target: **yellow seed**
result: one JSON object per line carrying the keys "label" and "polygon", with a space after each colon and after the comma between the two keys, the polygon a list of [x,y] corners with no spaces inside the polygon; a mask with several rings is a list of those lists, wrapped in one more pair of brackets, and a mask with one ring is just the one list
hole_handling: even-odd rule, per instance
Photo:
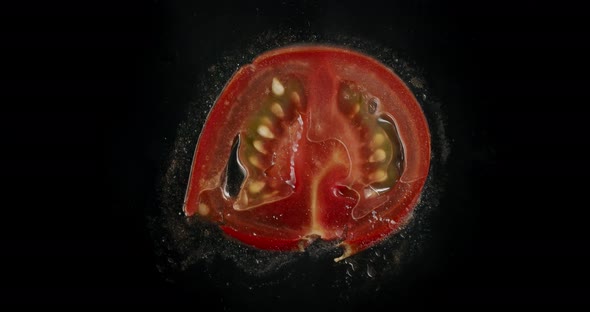
{"label": "yellow seed", "polygon": [[355,104],[353,108],[353,113],[352,111],[351,117],[357,114],[360,110],[360,106],[359,104]]}
{"label": "yellow seed", "polygon": [[265,182],[261,181],[255,181],[250,183],[249,188],[250,193],[258,193],[264,188],[265,184]]}
{"label": "yellow seed", "polygon": [[380,162],[386,159],[386,154],[384,150],[382,149],[378,149],[370,156],[369,161],[370,162]]}
{"label": "yellow seed", "polygon": [[382,133],[379,133],[375,134],[371,143],[372,143],[372,147],[377,147],[382,145],[385,141],[385,137]]}
{"label": "yellow seed", "polygon": [[254,155],[253,155],[248,158],[248,159],[251,164],[258,168],[261,168],[261,165],[259,159]]}
{"label": "yellow seed", "polygon": [[284,87],[279,80],[275,77],[272,81],[272,91],[275,95],[279,96],[283,95],[285,90]]}
{"label": "yellow seed", "polygon": [[271,126],[272,124],[272,122],[270,118],[266,116],[265,116],[261,118],[261,124],[268,126]]}
{"label": "yellow seed", "polygon": [[284,116],[284,112],[280,104],[276,102],[274,102],[271,107],[271,110],[273,114],[280,118],[283,118]]}
{"label": "yellow seed", "polygon": [[291,101],[297,104],[301,103],[300,102],[300,95],[295,91],[294,90],[291,94]]}
{"label": "yellow seed", "polygon": [[388,176],[386,172],[383,170],[378,170],[371,174],[370,178],[375,181],[377,182],[381,182],[386,180]]}
{"label": "yellow seed", "polygon": [[254,142],[253,140],[253,145],[258,152],[265,154],[267,153],[266,148],[265,150],[263,142],[259,140],[255,140]]}
{"label": "yellow seed", "polygon": [[257,130],[258,134],[265,138],[271,139],[274,138],[274,135],[268,127],[269,126],[264,125],[260,125]]}
{"label": "yellow seed", "polygon": [[199,203],[198,209],[198,213],[203,216],[205,216],[209,214],[210,213],[210,209],[207,205],[203,203]]}

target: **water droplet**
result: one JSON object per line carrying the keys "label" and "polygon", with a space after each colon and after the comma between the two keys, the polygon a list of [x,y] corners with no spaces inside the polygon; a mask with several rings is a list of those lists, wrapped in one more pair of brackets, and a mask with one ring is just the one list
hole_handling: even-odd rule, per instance
{"label": "water droplet", "polygon": [[374,268],[369,264],[367,264],[367,274],[370,278],[374,278],[376,274],[376,272]]}
{"label": "water droplet", "polygon": [[352,271],[349,267],[346,271],[346,275],[349,275],[347,276],[352,277]]}
{"label": "water droplet", "polygon": [[379,100],[375,98],[373,98],[369,100],[368,105],[368,111],[370,114],[374,114],[376,111],[378,106]]}
{"label": "water droplet", "polygon": [[349,265],[351,270],[354,272],[355,270],[356,272],[355,263],[354,265],[353,261],[347,259],[346,261],[345,259],[345,264]]}

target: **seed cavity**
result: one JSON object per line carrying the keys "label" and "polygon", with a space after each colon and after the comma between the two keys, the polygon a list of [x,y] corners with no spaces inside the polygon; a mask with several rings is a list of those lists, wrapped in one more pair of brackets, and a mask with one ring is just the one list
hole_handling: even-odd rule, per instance
{"label": "seed cavity", "polygon": [[285,91],[284,87],[279,80],[275,77],[272,81],[272,92],[277,96],[281,96],[283,95]]}
{"label": "seed cavity", "polygon": [[265,182],[261,181],[255,181],[250,183],[248,190],[253,194],[259,193],[264,187],[265,186]]}
{"label": "seed cavity", "polygon": [[257,130],[258,134],[265,138],[270,139],[274,138],[274,135],[270,129],[265,125],[260,125]]}
{"label": "seed cavity", "polygon": [[233,198],[238,195],[241,188],[242,183],[244,180],[246,175],[246,171],[240,162],[238,155],[241,143],[240,135],[237,135],[234,141],[225,170],[225,180],[223,184],[223,193],[226,198]]}
{"label": "seed cavity", "polygon": [[280,118],[283,118],[284,116],[284,112],[280,104],[276,102],[274,102],[271,106],[271,110],[274,115]]}
{"label": "seed cavity", "polygon": [[253,143],[254,148],[259,152],[263,154],[266,154],[267,152],[262,141],[258,140],[254,140]]}
{"label": "seed cavity", "polygon": [[383,170],[379,169],[371,174],[370,177],[373,180],[377,182],[382,182],[386,180],[388,176],[386,172]]}
{"label": "seed cavity", "polygon": [[369,162],[380,162],[386,159],[386,152],[382,149],[377,149],[369,158]]}
{"label": "seed cavity", "polygon": [[210,213],[210,209],[209,206],[203,203],[199,203],[198,209],[198,213],[203,216],[205,216],[209,214]]}

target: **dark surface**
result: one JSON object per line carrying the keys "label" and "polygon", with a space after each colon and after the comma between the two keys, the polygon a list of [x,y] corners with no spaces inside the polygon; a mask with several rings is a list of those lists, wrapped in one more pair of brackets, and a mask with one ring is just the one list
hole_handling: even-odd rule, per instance
{"label": "dark surface", "polygon": [[[156,1],[147,3],[24,6],[0,12],[3,39],[2,102],[2,169],[4,203],[0,230],[2,235],[1,298],[16,302],[192,303],[197,307],[204,300],[235,309],[256,299],[257,294],[228,295],[211,284],[188,289],[165,281],[156,269],[152,241],[146,226],[145,213],[155,210],[156,190],[178,124],[184,117],[195,79],[212,65],[221,62],[225,51],[234,51],[269,29],[283,27],[321,36],[343,34],[381,43],[416,63],[447,116],[452,152],[449,164],[449,186],[443,195],[439,222],[447,227],[440,251],[441,262],[410,289],[386,287],[373,303],[394,308],[396,303],[423,305],[475,303],[583,303],[590,276],[586,210],[587,146],[586,125],[588,50],[581,11],[571,7],[522,2],[483,6],[467,1],[411,1],[393,5],[329,2],[320,6],[306,1],[296,5],[275,1],[260,4],[210,3],[205,7],[192,0],[167,5]],[[287,286],[276,294],[299,294],[313,303],[329,305],[331,298]],[[345,307],[362,309],[367,302],[357,298]],[[274,300],[277,306],[288,304],[278,296]]]}

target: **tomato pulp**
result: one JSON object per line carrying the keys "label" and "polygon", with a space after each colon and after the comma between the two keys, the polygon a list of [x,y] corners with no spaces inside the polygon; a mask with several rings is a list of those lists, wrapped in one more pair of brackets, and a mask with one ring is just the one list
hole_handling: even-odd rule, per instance
{"label": "tomato pulp", "polygon": [[[302,250],[315,239],[333,240],[344,247],[344,254],[335,260],[340,260],[369,247],[398,230],[408,219],[418,201],[428,174],[430,159],[430,137],[426,119],[414,95],[393,71],[372,58],[350,50],[325,46],[296,46],[271,51],[260,55],[252,63],[239,69],[227,84],[208,115],[196,148],[183,208],[187,216],[199,216],[217,223],[228,235],[257,248],[273,250]],[[237,190],[229,190],[228,176],[231,168],[238,168],[243,173]]]}

